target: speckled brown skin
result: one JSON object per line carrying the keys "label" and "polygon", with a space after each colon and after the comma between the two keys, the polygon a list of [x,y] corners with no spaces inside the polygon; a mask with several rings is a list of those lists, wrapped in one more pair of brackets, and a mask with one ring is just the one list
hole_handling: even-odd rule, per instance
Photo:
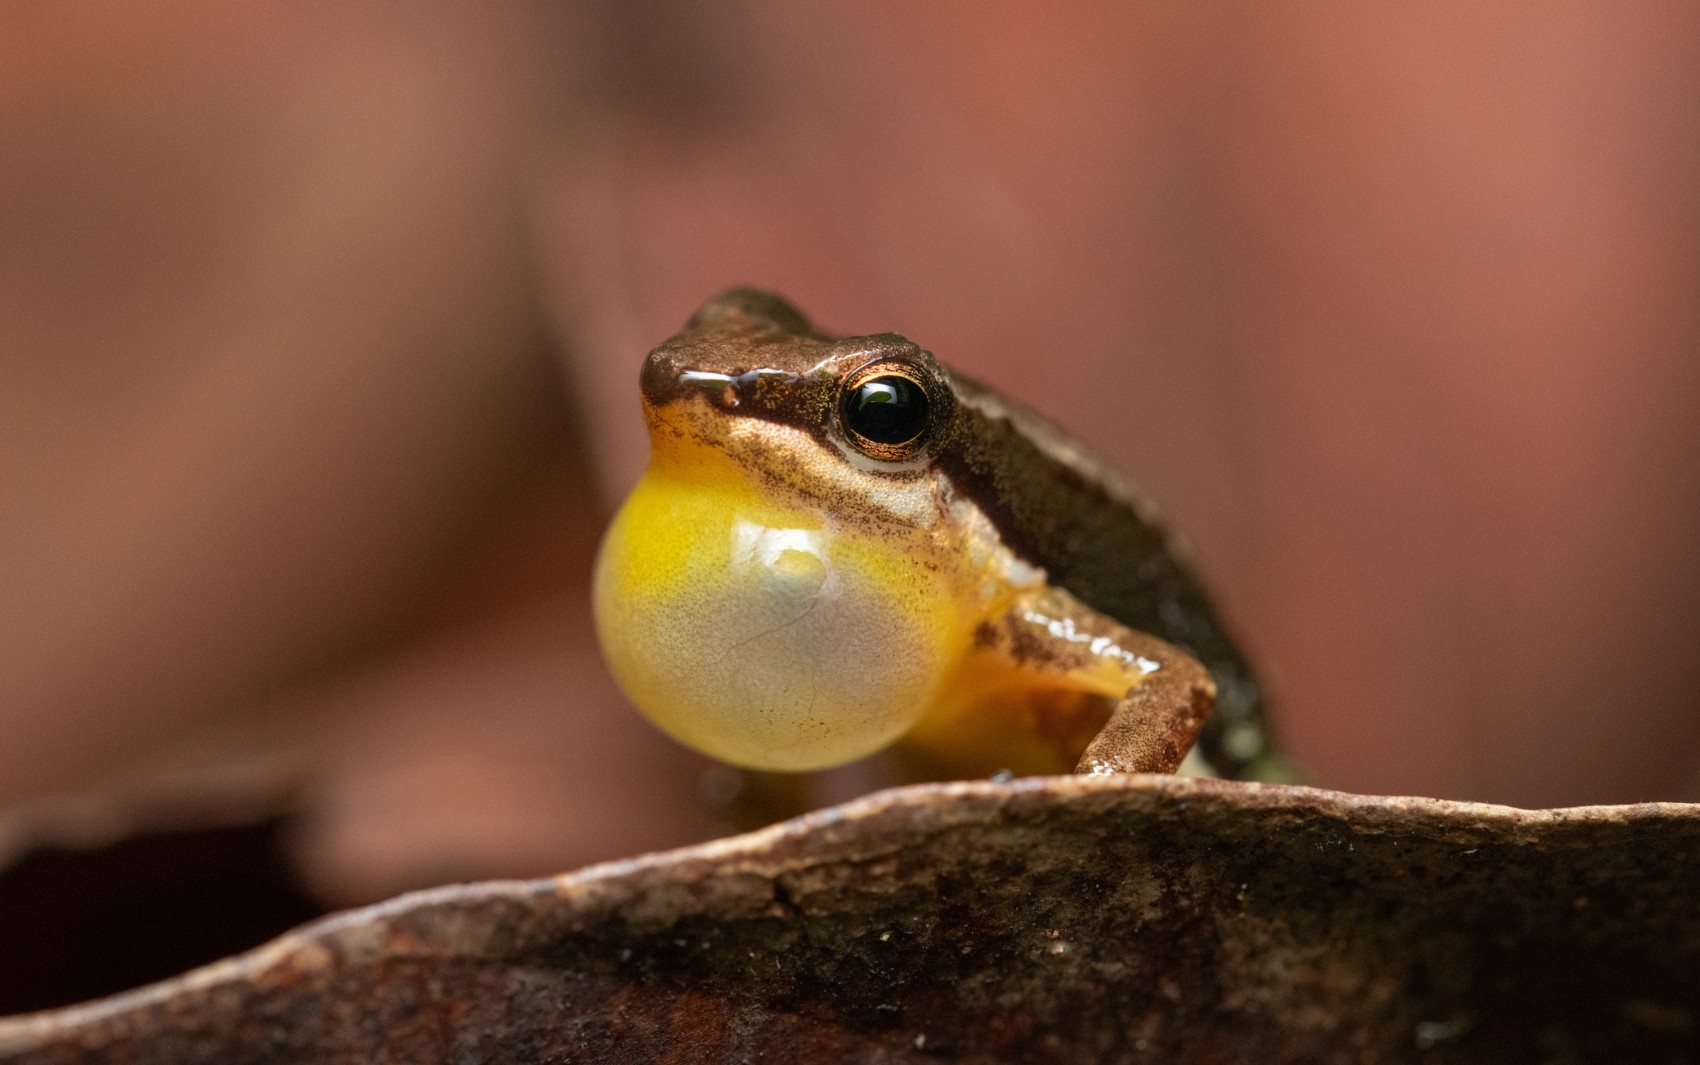
{"label": "speckled brown skin", "polygon": [[[1077,763],[1079,772],[1171,772],[1185,756],[1215,700],[1217,715],[1200,736],[1201,753],[1216,771],[1233,777],[1264,750],[1257,686],[1172,542],[1130,486],[1074,441],[1039,416],[939,364],[930,354],[896,333],[837,338],[821,332],[779,296],[737,288],[708,302],[682,332],[653,351],[640,379],[646,403],[659,408],[690,397],[706,398],[710,410],[785,425],[843,450],[842,432],[833,421],[841,377],[877,359],[897,359],[920,369],[933,424],[908,461],[859,464],[861,473],[902,481],[945,475],[954,494],[976,506],[1004,547],[1048,575],[1041,613],[1108,636],[1161,665],[1149,679],[1130,675],[1130,690]],[[759,439],[715,440],[747,467],[844,520],[887,520],[842,486],[811,474]],[[1082,649],[1024,620],[1025,601],[991,626],[998,646],[1024,667],[1061,672],[1077,661]],[[1230,729],[1238,729],[1232,749],[1222,741]]]}

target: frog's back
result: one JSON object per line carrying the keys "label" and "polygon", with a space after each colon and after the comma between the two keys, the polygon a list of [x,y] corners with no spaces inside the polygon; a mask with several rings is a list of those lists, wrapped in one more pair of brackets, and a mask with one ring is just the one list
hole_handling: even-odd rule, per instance
{"label": "frog's back", "polygon": [[938,458],[955,484],[985,512],[1012,551],[1046,570],[1050,582],[1131,628],[1154,634],[1191,652],[1208,668],[1218,688],[1216,708],[1199,738],[1198,749],[1217,773],[1240,777],[1271,752],[1255,677],[1218,617],[1179,547],[1134,488],[1109,466],[1040,415],[953,371],[950,377],[960,401],[958,423]]}

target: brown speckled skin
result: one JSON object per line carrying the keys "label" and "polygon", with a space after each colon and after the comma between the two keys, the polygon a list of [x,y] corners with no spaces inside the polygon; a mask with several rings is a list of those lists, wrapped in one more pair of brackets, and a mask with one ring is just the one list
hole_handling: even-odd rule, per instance
{"label": "brown speckled skin", "polygon": [[[659,346],[645,363],[641,381],[647,403],[663,405],[692,392],[728,410],[805,430],[827,443],[840,373],[885,356],[923,366],[934,429],[925,440],[925,463],[880,472],[894,479],[925,477],[942,470],[955,491],[975,503],[1015,555],[1045,571],[1050,585],[1079,601],[1056,609],[1071,613],[1096,611],[1135,633],[1149,633],[1203,662],[1214,685],[1215,714],[1207,719],[1213,695],[1183,656],[1152,642],[1149,653],[1165,663],[1167,674],[1125,706],[1080,762],[1081,770],[1172,771],[1197,734],[1201,752],[1217,773],[1236,777],[1265,750],[1258,689],[1250,670],[1218,621],[1205,593],[1136,491],[1104,464],[1034,412],[937,363],[932,355],[896,333],[837,338],[821,332],[780,297],[756,289],[733,289],[704,305],[684,331]],[[716,389],[680,385],[679,374],[686,369],[749,377],[736,388]],[[822,495],[816,502],[840,515],[854,515],[854,502]],[[1235,726],[1241,739],[1231,753],[1222,739]],[[830,373],[805,373],[829,359]],[[759,369],[777,371],[771,378],[752,374]],[[808,492],[806,481],[791,486]]]}
{"label": "brown speckled skin", "polygon": [[1354,796],[1301,788],[1144,775],[926,785],[890,791],[744,837],[544,880],[449,887],[334,917],[216,967],[87,1006],[0,1021],[3,1065],[233,1065],[394,1062],[533,1063],[1035,1063],[1039,1065],[1302,1063],[1336,1064],[1700,1063],[1700,808],[1672,804],[1534,812],[1430,800]]}

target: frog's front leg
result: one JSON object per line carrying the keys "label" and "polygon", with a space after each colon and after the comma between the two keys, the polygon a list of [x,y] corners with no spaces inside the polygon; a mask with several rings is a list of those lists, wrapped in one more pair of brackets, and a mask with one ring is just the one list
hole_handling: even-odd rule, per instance
{"label": "frog's front leg", "polygon": [[1091,609],[1064,590],[1044,589],[1023,593],[1009,607],[977,627],[973,648],[937,703],[905,740],[905,753],[934,773],[962,776],[1009,770],[1019,774],[1073,772],[1096,774],[1176,771],[1213,703],[1215,688],[1204,666],[1175,646],[1131,629]]}

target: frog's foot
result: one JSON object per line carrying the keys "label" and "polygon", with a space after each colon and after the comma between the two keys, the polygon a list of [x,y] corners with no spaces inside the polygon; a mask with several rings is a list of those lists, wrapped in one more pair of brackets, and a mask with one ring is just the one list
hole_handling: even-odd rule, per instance
{"label": "frog's foot", "polygon": [[1047,589],[1026,593],[975,632],[975,648],[938,705],[904,741],[907,754],[934,775],[981,775],[1003,767],[1019,774],[1075,771],[1079,773],[1173,772],[1181,764],[1214,700],[1214,686],[1203,666],[1173,645],[1123,626],[1062,591]]}

